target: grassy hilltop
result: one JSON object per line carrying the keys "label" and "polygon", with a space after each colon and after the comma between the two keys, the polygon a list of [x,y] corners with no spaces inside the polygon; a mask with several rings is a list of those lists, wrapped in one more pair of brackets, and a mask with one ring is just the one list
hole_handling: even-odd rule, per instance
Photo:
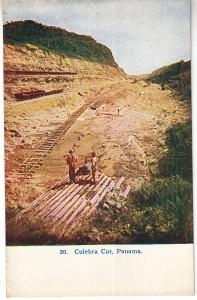
{"label": "grassy hilltop", "polygon": [[148,80],[149,81],[153,83],[157,83],[162,85],[163,87],[165,86],[173,91],[174,94],[183,100],[191,100],[191,61],[186,61],[185,63],[182,59],[182,61],[166,66],[165,66],[154,71],[149,75]]}
{"label": "grassy hilltop", "polygon": [[52,52],[57,54],[70,57],[94,62],[108,65],[118,67],[109,48],[101,44],[96,42],[92,37],[83,35],[79,35],[57,27],[49,26],[44,25],[31,20],[24,21],[18,21],[7,23],[3,26],[4,34],[4,44],[22,45],[31,44],[43,50],[48,52]]}

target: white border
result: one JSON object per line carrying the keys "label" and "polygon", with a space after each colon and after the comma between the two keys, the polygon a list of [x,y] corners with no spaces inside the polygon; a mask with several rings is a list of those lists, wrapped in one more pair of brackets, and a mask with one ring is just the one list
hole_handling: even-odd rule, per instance
{"label": "white border", "polygon": [[[195,231],[195,242],[196,240],[196,202],[195,204],[197,194],[196,181],[197,159],[196,161],[197,143],[197,120],[196,122],[197,114],[197,96],[197,87],[196,83],[197,73],[197,59],[195,54],[197,50],[197,14],[197,0],[192,0],[192,70],[193,78],[192,82],[193,94],[193,155],[194,153],[193,159],[194,181],[194,209]],[[0,232],[1,236],[0,241],[0,265],[1,263],[0,272],[0,299],[5,299],[5,238],[5,234],[4,236],[5,228],[4,201],[4,197],[2,197],[0,203]],[[3,138],[4,134],[3,129],[3,94],[2,71],[2,47],[0,49],[0,58],[1,56],[0,65],[0,102],[0,120],[1,124],[0,129],[0,166],[1,164],[0,174],[1,178],[0,183],[0,187],[1,195],[5,194],[4,193],[4,168],[1,167],[5,164],[3,159],[4,155],[3,144]],[[108,299],[108,297],[91,297],[88,299]],[[2,46],[2,31],[0,29],[0,41]],[[77,297],[64,297],[64,299],[78,299]],[[139,296],[138,295],[138,299],[147,299],[147,297]],[[2,19],[0,15],[0,27],[2,30]],[[169,299],[170,298],[174,298],[174,296],[170,297],[164,296],[163,298]],[[195,249],[195,257],[197,257],[196,252],[196,246]],[[80,299],[86,299],[86,297],[81,297]],[[19,299],[27,299],[25,298],[16,298]],[[57,298],[48,298],[51,299],[59,299]],[[197,283],[196,278],[195,279],[195,283]],[[123,298],[122,296],[117,298]],[[128,299],[133,298],[132,296]],[[35,299],[33,298],[27,298],[30,299]]]}
{"label": "white border", "polygon": [[0,191],[1,195],[0,204],[0,254],[0,266],[1,264],[0,271],[0,299],[4,299],[6,291],[5,280],[5,196],[4,198],[5,192],[4,171],[4,121],[3,88],[3,46],[2,48],[3,42],[3,34],[2,30],[3,26],[2,21],[2,1],[0,0]]}

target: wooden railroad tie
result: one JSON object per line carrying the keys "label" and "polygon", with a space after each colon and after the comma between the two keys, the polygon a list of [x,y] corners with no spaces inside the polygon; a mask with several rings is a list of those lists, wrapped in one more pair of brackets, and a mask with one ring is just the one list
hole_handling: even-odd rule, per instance
{"label": "wooden railroad tie", "polygon": [[121,196],[127,196],[130,189],[130,187],[126,187],[126,189],[122,192],[121,185],[125,179],[122,176],[119,180],[114,180],[104,174],[99,173],[97,183],[93,184],[91,181],[91,175],[79,176],[77,184],[69,184],[69,180],[68,177],[62,179],[57,182],[48,190],[37,198],[25,209],[18,214],[17,219],[17,223],[22,222],[26,217],[30,222],[36,223],[37,229],[44,230],[47,234],[55,236],[59,239],[66,237],[81,224],[88,221],[92,217],[98,206],[106,196],[112,197],[114,191],[118,191]]}

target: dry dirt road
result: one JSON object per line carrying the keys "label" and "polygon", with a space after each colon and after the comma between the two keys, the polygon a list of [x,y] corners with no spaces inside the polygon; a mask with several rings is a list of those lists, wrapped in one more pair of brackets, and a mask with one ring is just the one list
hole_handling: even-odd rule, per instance
{"label": "dry dirt road", "polygon": [[[142,79],[135,83],[130,79],[128,80],[121,80],[100,89],[98,93],[94,95],[94,99],[102,100],[103,103],[96,111],[89,108],[82,114],[68,131],[61,143],[55,146],[52,152],[45,160],[43,165],[33,176],[28,182],[15,179],[14,181],[8,179],[7,186],[7,203],[8,213],[10,208],[17,210],[17,211],[28,205],[36,196],[45,191],[56,181],[67,174],[67,169],[64,156],[73,146],[80,159],[79,164],[83,161],[84,157],[94,150],[100,158],[99,163],[99,170],[111,177],[116,177],[125,176],[125,184],[129,183],[133,189],[137,189],[145,178],[149,178],[151,170],[157,163],[157,159],[165,149],[165,130],[174,123],[183,122],[187,119],[190,114],[188,107],[182,102],[171,98],[171,92],[167,90],[162,91],[159,85],[155,84],[147,85]],[[32,117],[18,117],[15,125],[21,133],[25,125],[27,132],[24,138],[32,140],[28,147],[24,147],[19,151],[14,153],[14,162],[23,160],[20,158],[32,150],[32,141],[38,143],[47,132],[63,122],[69,114],[69,110],[73,111],[87,101],[88,97],[84,97],[75,105],[70,101],[67,105],[47,106],[49,101],[53,102],[53,96],[50,96],[50,100],[44,99],[36,100],[36,103],[46,103],[47,108],[42,112],[37,111],[37,106],[32,113]],[[12,121],[14,123],[14,117],[10,114],[6,119],[8,129]],[[24,104],[30,109],[35,106],[35,101]],[[34,124],[34,128],[30,136],[28,132],[29,124]],[[17,105],[17,109],[21,114],[20,105]],[[12,212],[10,216],[14,216]],[[21,182],[23,183],[22,189]]]}

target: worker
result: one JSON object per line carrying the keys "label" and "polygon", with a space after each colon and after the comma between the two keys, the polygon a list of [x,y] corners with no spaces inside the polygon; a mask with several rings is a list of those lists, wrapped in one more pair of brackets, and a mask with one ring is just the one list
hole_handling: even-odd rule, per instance
{"label": "worker", "polygon": [[77,156],[73,154],[73,150],[70,150],[67,156],[66,161],[68,165],[69,169],[69,179],[71,184],[74,183],[75,183],[75,168],[77,161],[78,163],[78,158]]}
{"label": "worker", "polygon": [[76,174],[76,176],[85,175],[91,174],[90,173],[91,168],[90,163],[90,162],[86,157],[83,164],[81,167],[80,166]]}
{"label": "worker", "polygon": [[120,109],[118,107],[118,116],[120,113]]}
{"label": "worker", "polygon": [[97,159],[96,154],[97,153],[93,152],[91,154],[91,166],[92,176],[92,180],[95,185],[96,182],[96,178],[97,164]]}

